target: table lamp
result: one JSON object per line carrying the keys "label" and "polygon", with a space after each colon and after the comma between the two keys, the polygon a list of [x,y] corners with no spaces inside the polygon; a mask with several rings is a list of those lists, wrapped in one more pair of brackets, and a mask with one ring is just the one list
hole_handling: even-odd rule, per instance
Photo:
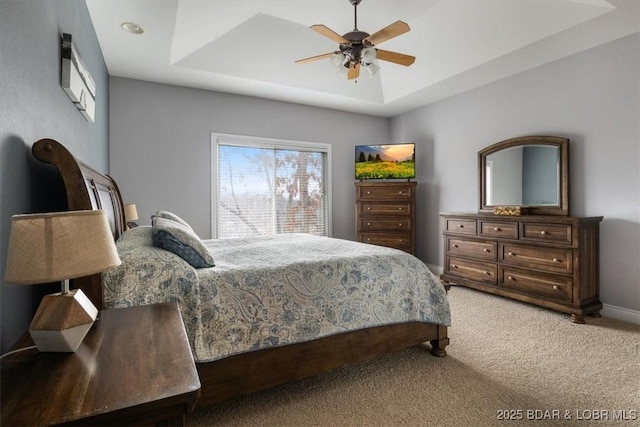
{"label": "table lamp", "polygon": [[125,204],[124,208],[125,210],[125,217],[127,224],[128,227],[131,228],[137,227],[137,223],[133,222],[139,219],[136,206],[135,204]]}
{"label": "table lamp", "polygon": [[44,297],[29,327],[29,333],[40,352],[75,352],[91,327],[97,316],[98,310],[80,289],[69,290],[69,279],[91,275],[119,265],[120,261],[104,210],[95,211],[74,211],[40,214],[14,215],[12,220],[6,267],[5,282],[24,285],[41,284],[62,281],[61,292]]}

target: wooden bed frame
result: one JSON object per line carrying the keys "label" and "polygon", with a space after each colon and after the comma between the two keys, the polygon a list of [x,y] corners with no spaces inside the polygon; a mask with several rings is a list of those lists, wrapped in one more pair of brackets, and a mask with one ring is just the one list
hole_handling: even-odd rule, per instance
{"label": "wooden bed frame", "polygon": [[[449,343],[446,326],[416,322],[382,326],[342,333],[311,341],[255,351],[232,356],[211,362],[196,362],[202,386],[201,397],[197,406],[204,406],[292,381],[298,380],[339,367],[364,361],[386,353],[397,351],[427,342],[431,345],[430,354],[441,357],[446,355],[445,348]],[[40,161],[54,165],[62,177],[66,192],[67,210],[105,210],[115,239],[125,231],[126,225],[123,201],[117,185],[112,178],[95,170],[78,160],[60,143],[51,139],[41,139],[32,146],[33,155]],[[96,275],[71,280],[72,288],[81,288],[99,309],[103,308],[101,275]]]}

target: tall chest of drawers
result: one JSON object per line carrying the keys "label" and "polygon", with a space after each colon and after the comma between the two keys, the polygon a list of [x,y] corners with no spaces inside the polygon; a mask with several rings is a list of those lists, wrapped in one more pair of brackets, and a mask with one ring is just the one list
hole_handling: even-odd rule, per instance
{"label": "tall chest of drawers", "polygon": [[357,241],[395,248],[415,255],[415,194],[417,182],[356,182],[356,225]]}
{"label": "tall chest of drawers", "polygon": [[571,314],[571,321],[584,324],[584,315],[597,316],[602,305],[599,299],[599,226],[603,217],[542,216],[499,216],[488,214],[472,214],[453,213],[441,215],[441,223],[444,236],[444,267],[441,279],[446,282],[476,289]]}

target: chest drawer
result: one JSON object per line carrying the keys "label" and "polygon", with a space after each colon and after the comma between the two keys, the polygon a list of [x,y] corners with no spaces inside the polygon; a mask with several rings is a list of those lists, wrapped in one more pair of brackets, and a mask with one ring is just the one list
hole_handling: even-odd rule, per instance
{"label": "chest drawer", "polygon": [[412,224],[409,218],[388,219],[372,218],[359,218],[359,231],[392,231],[411,232],[412,228]]}
{"label": "chest drawer", "polygon": [[404,234],[400,233],[359,233],[359,241],[365,243],[388,247],[404,250],[404,251],[411,252],[412,246],[412,235],[409,233]]}
{"label": "chest drawer", "polygon": [[556,276],[535,272],[528,270],[518,270],[520,269],[505,266],[500,268],[500,273],[499,284],[508,288],[528,293],[537,296],[543,296],[562,301],[571,301],[573,290],[572,279],[569,277]]}
{"label": "chest drawer", "polygon": [[492,261],[497,261],[497,243],[492,241],[480,241],[468,240],[463,238],[448,236],[446,236],[447,253],[453,256],[457,255]]}
{"label": "chest drawer", "polygon": [[386,184],[378,186],[357,187],[357,192],[356,196],[358,200],[400,200],[404,199],[409,200],[413,200],[413,191],[414,187],[413,185],[399,184]]}
{"label": "chest drawer", "polygon": [[502,263],[525,268],[531,268],[555,273],[566,274],[573,274],[572,249],[540,247],[519,244],[501,243],[499,250],[499,259]]}
{"label": "chest drawer", "polygon": [[523,241],[542,242],[572,244],[572,224],[557,224],[535,223],[522,222],[522,234],[521,238]]}
{"label": "chest drawer", "polygon": [[479,235],[487,237],[492,237],[514,239],[518,238],[518,222],[510,222],[488,221],[480,220],[480,228]]}
{"label": "chest drawer", "polygon": [[455,233],[471,235],[476,235],[476,221],[474,220],[466,219],[446,218],[445,230],[451,233]]}
{"label": "chest drawer", "polygon": [[412,211],[412,202],[406,202],[385,203],[375,202],[363,202],[358,205],[360,210],[359,215],[365,216],[370,215],[404,216],[406,215],[410,215]]}
{"label": "chest drawer", "polygon": [[488,284],[497,285],[497,268],[496,264],[492,263],[472,260],[450,256],[446,256],[445,272],[454,275],[468,279],[483,282]]}

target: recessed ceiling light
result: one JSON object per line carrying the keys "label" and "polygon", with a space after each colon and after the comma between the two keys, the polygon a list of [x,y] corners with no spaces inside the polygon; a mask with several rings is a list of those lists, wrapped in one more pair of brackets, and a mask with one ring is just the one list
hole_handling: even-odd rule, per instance
{"label": "recessed ceiling light", "polygon": [[131,22],[124,22],[121,24],[121,28],[126,31],[133,34],[141,34],[144,32],[143,28],[139,25],[135,23]]}

